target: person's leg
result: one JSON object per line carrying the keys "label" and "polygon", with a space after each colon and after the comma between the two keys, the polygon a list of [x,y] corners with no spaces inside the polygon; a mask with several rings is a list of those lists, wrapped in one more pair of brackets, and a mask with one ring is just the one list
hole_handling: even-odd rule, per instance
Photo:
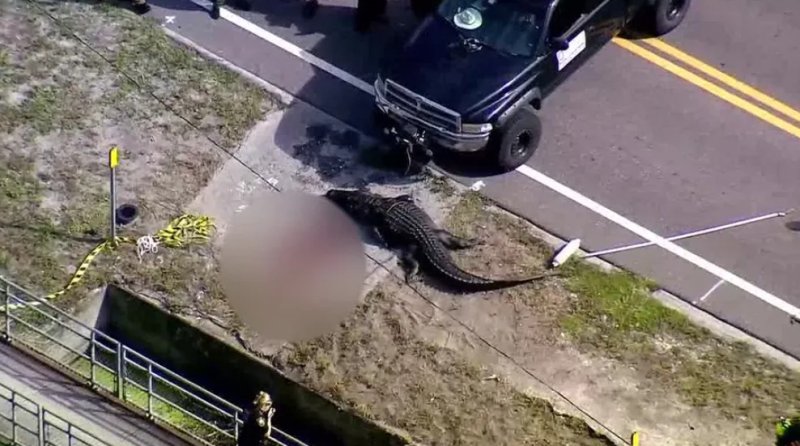
{"label": "person's leg", "polygon": [[388,23],[388,18],[386,13],[388,0],[372,0],[377,3],[375,3],[375,12],[373,18],[376,21],[383,23]]}
{"label": "person's leg", "polygon": [[137,14],[141,15],[145,14],[150,11],[150,6],[147,2],[147,0],[132,0],[133,11]]}
{"label": "person's leg", "polygon": [[355,30],[360,33],[363,33],[368,31],[371,20],[371,13],[370,9],[374,0],[357,0],[357,5],[355,17]]}

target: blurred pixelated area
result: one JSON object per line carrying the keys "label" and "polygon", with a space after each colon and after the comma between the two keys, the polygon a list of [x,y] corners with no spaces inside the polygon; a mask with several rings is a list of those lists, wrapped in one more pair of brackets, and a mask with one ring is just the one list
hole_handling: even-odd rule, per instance
{"label": "blurred pixelated area", "polygon": [[358,226],[330,202],[320,196],[298,192],[264,192],[253,200],[252,205],[236,216],[223,242],[221,270],[222,285],[231,305],[244,323],[266,339],[285,341],[297,341],[309,339],[331,332],[349,316],[359,301],[366,272],[366,260]]}

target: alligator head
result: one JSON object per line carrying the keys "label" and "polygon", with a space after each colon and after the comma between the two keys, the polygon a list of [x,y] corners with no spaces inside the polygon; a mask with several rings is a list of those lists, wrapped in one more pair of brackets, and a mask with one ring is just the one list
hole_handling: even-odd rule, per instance
{"label": "alligator head", "polygon": [[324,194],[324,197],[332,202],[353,219],[362,224],[375,224],[379,221],[380,216],[376,207],[376,196],[368,192],[355,190],[331,189]]}

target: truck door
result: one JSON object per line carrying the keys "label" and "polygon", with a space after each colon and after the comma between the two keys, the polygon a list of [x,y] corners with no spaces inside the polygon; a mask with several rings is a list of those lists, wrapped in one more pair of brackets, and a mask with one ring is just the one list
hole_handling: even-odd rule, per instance
{"label": "truck door", "polygon": [[[626,12],[625,7],[626,0],[556,0],[554,5],[550,9],[549,19],[546,30],[544,50],[548,57],[543,93],[547,94],[587,61],[598,50],[615,36],[623,25]],[[569,48],[560,50],[552,46],[553,39],[561,39],[569,44]]]}

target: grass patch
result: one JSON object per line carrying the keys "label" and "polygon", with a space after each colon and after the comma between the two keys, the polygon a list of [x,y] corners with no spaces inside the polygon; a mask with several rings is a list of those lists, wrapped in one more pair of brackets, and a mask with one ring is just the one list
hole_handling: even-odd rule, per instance
{"label": "grass patch", "polygon": [[42,187],[34,172],[34,165],[29,158],[12,153],[5,155],[0,152],[0,206],[4,211],[0,219],[0,258],[3,270],[11,277],[20,277],[22,286],[27,287],[36,286],[36,290],[51,290],[65,280],[58,256],[59,247],[54,236],[54,223],[50,216],[41,209]]}
{"label": "grass patch", "polygon": [[666,307],[650,296],[657,288],[657,284],[626,271],[606,271],[597,266],[581,260],[573,260],[562,266],[564,272],[568,275],[567,288],[581,297],[573,306],[571,313],[563,318],[563,324],[568,333],[583,343],[593,344],[616,357],[622,357],[630,351],[630,346],[651,342],[653,336],[668,332],[679,332],[685,335],[698,336],[702,331],[693,325],[683,314]]}
{"label": "grass patch", "polygon": [[220,137],[223,145],[229,146],[237,144],[253,124],[263,115],[267,108],[276,108],[280,103],[278,99],[257,86],[245,81],[236,73],[200,57],[194,50],[179,45],[165,35],[153,20],[121,20],[123,34],[119,48],[114,57],[115,67],[130,76],[141,86],[152,91],[180,114],[213,135]]}
{"label": "grass patch", "polygon": [[11,115],[7,119],[10,123],[10,127],[7,131],[13,130],[21,126],[25,126],[33,129],[40,134],[46,134],[58,130],[73,130],[82,128],[85,124],[86,118],[83,106],[88,98],[88,94],[76,86],[41,86],[33,89],[25,100],[18,107],[7,110]]}
{"label": "grass patch", "polygon": [[[159,397],[153,397],[149,403],[148,393],[140,387],[147,388],[147,373],[129,364],[126,368],[126,382],[124,388],[124,401],[129,403],[145,411],[148,411],[148,404],[152,404],[152,412],[155,417],[181,430],[216,444],[225,444],[225,437],[215,430],[185,412],[189,412],[212,423],[216,420],[199,410],[200,405],[183,394],[180,390],[154,379],[153,387],[154,391]],[[101,367],[95,367],[95,383],[101,388],[116,395],[118,378],[117,374]],[[69,367],[88,380],[91,376],[91,361],[79,356]],[[108,360],[98,361],[110,368],[115,368],[112,355],[105,354]]]}

